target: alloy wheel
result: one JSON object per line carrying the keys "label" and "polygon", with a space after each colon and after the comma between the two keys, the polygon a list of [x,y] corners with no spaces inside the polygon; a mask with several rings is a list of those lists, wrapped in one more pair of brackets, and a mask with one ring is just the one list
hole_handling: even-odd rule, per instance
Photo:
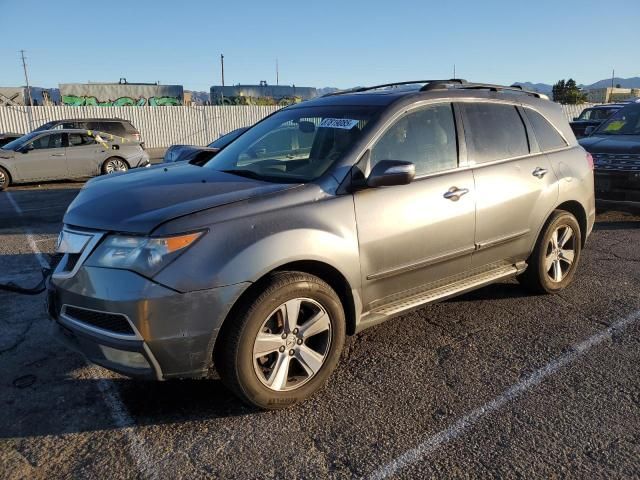
{"label": "alloy wheel", "polygon": [[105,169],[107,173],[119,172],[123,172],[128,170],[128,168],[124,161],[123,161],[119,159],[112,159],[106,164],[106,168]]}
{"label": "alloy wheel", "polygon": [[273,311],[263,323],[254,341],[253,354],[253,364],[255,372],[260,382],[271,390],[280,391],[294,390],[303,385],[316,375],[326,361],[331,341],[331,320],[325,308],[317,301],[307,298],[296,298],[285,302]]}
{"label": "alloy wheel", "polygon": [[564,279],[570,270],[574,262],[576,246],[575,241],[576,237],[572,228],[567,225],[560,225],[555,229],[550,238],[545,252],[544,267],[547,274],[551,281],[558,283]]}
{"label": "alloy wheel", "polygon": [[1,169],[0,171],[0,190],[1,190],[6,186],[7,182],[7,177],[3,171]]}

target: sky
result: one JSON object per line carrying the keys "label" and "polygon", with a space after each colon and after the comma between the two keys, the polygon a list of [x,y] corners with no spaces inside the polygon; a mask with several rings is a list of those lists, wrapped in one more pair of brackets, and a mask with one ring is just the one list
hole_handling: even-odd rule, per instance
{"label": "sky", "polygon": [[455,63],[457,78],[503,84],[524,81],[551,83],[571,76],[579,83],[589,84],[610,76],[613,68],[617,77],[640,76],[640,29],[637,23],[637,0],[618,0],[613,4],[584,0],[520,2],[514,1],[415,1],[397,0],[357,2],[349,1],[215,1],[109,0],[104,2],[67,0],[0,0],[0,86],[25,85],[19,50],[25,50],[31,85],[55,88],[59,83],[116,82],[123,76],[130,82],[155,82],[184,85],[185,89],[208,91],[211,85],[220,85],[220,53],[225,55],[225,84],[276,83],[276,58],[279,64],[280,84],[343,88],[396,81],[452,77]]}

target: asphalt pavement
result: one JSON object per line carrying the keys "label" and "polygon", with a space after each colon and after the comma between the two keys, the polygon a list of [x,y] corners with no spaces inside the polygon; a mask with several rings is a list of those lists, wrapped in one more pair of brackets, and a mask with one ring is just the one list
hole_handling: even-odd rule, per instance
{"label": "asphalt pavement", "polygon": [[[325,389],[303,404],[283,411],[261,412],[244,406],[215,378],[195,381],[146,382],[130,380],[93,365],[49,339],[43,295],[31,297],[0,292],[0,478],[242,478],[424,478],[497,477],[639,478],[640,470],[640,215],[611,211],[600,213],[572,286],[557,296],[533,296],[511,280],[417,311],[368,330],[348,340],[340,363]],[[49,261],[65,210],[83,184],[71,182],[18,187],[0,195],[0,282],[12,280],[25,285],[38,283],[41,264]]]}

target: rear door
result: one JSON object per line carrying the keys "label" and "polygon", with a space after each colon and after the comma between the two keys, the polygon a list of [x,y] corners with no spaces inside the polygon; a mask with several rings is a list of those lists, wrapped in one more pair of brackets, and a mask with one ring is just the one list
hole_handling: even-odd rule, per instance
{"label": "rear door", "polygon": [[[474,246],[475,210],[473,173],[469,170],[460,169],[458,157],[459,140],[451,104],[443,103],[419,108],[409,111],[392,124],[370,150],[371,167],[381,160],[399,160],[413,162],[416,167],[416,179],[408,185],[364,189],[354,194],[361,263],[364,305],[366,309],[371,309],[407,295],[410,290],[469,270]],[[458,199],[448,193],[455,188],[461,193]]]}
{"label": "rear door", "polygon": [[66,163],[65,150],[63,142],[63,133],[48,133],[40,136],[35,139],[26,146],[30,149],[24,153],[16,155],[16,165],[21,177],[25,181],[48,180],[68,178],[68,172]]}
{"label": "rear door", "polygon": [[503,262],[514,263],[526,259],[535,241],[540,227],[555,204],[558,196],[557,179],[547,157],[539,151],[527,128],[523,114],[517,106],[505,103],[475,102],[460,104],[463,115],[464,129],[469,161],[473,168],[476,191],[476,232],[475,241],[477,250],[473,257],[474,267]]}
{"label": "rear door", "polygon": [[100,161],[104,156],[105,149],[102,145],[98,144],[94,138],[85,133],[68,133],[68,143],[66,149],[66,156],[69,176],[74,178],[98,175],[101,166]]}

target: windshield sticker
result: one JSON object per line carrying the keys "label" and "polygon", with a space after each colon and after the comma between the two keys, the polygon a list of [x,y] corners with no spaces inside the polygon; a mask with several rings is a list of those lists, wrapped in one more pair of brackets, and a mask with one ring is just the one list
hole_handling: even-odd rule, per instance
{"label": "windshield sticker", "polygon": [[323,128],[328,128],[345,129],[349,130],[358,124],[359,120],[350,119],[332,118],[324,118],[318,127]]}

